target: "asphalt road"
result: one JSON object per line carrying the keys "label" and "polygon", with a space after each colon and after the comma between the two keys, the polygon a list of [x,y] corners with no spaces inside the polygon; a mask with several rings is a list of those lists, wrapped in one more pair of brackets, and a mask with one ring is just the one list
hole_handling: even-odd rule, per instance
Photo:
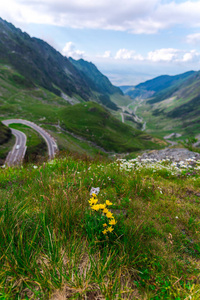
{"label": "asphalt road", "polygon": [[[57,145],[53,137],[42,128],[32,122],[26,120],[20,119],[8,119],[10,120],[6,120],[2,121],[3,124],[7,126],[10,124],[14,123],[18,123],[26,125],[32,128],[38,132],[45,140],[48,148],[48,153],[49,159],[55,158],[54,157],[58,149]],[[6,159],[6,163],[9,165],[14,164],[16,164],[22,161],[24,157],[26,150],[26,138],[25,134],[20,131],[12,129],[11,129],[13,134],[16,136],[16,141],[15,145],[12,150],[8,155]],[[25,135],[25,139],[24,141],[24,137]]]}
{"label": "asphalt road", "polygon": [[24,158],[26,150],[26,135],[22,132],[15,129],[11,129],[13,135],[15,135],[16,139],[15,145],[14,146],[12,150],[13,151],[10,151],[7,157],[5,162],[8,166],[21,164]]}

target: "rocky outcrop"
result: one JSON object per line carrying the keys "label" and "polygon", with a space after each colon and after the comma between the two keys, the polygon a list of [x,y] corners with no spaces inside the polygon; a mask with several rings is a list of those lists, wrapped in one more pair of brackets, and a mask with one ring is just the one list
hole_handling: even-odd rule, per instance
{"label": "rocky outcrop", "polygon": [[168,160],[178,162],[183,161],[190,160],[192,164],[192,161],[200,160],[200,154],[196,152],[193,152],[183,148],[165,148],[167,149],[159,150],[154,150],[147,153],[145,153],[139,158],[142,159],[153,159],[157,161],[160,160],[165,160],[170,159]]}

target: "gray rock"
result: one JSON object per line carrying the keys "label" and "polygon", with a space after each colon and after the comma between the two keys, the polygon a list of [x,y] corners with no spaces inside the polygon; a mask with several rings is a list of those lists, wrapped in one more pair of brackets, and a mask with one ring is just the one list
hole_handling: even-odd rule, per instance
{"label": "gray rock", "polygon": [[139,158],[142,159],[146,159],[163,160],[170,159],[168,160],[173,161],[177,162],[189,160],[191,159],[191,164],[194,164],[196,160],[200,160],[200,154],[196,152],[193,152],[183,148],[165,148],[167,149],[159,150],[154,150],[147,153],[145,153]]}

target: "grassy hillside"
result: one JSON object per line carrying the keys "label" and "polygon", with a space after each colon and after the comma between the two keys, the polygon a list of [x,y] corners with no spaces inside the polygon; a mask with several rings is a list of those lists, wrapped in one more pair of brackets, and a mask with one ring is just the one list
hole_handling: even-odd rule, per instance
{"label": "grassy hillside", "polygon": [[168,88],[166,88],[157,93],[156,96],[149,99],[141,99],[137,111],[138,116],[141,116],[146,123],[146,131],[149,133],[157,134],[161,136],[164,136],[170,133],[174,132],[182,134],[182,138],[186,138],[199,134],[200,126],[200,72],[196,72],[189,76],[184,82],[176,84]]}
{"label": "grassy hillside", "polygon": [[11,140],[11,130],[6,126],[0,122],[0,145],[4,143],[9,141],[10,138]]}
{"label": "grassy hillside", "polygon": [[[87,154],[94,156],[99,153],[104,156],[107,155],[98,146],[104,147],[108,151],[126,152],[147,148],[157,147],[155,143],[152,143],[148,136],[132,130],[114,119],[111,114],[104,109],[99,105],[84,102],[79,105],[75,105],[71,106],[66,100],[42,88],[31,85],[25,78],[10,67],[6,65],[0,65],[0,107],[1,109],[0,120],[15,118],[20,118],[32,121],[46,129],[56,140],[60,150],[67,150],[70,152],[76,152],[80,154]],[[74,132],[79,136],[72,136],[69,131]],[[90,128],[90,132],[83,130],[87,127]],[[9,152],[9,147],[5,149]],[[0,151],[2,150],[2,146],[0,146]],[[80,138],[85,136],[85,139]],[[94,105],[94,112],[92,108]],[[86,111],[90,109],[91,107],[91,111]]]}
{"label": "grassy hillside", "polygon": [[[60,299],[114,299],[139,300],[186,299],[196,300],[200,298],[199,281],[200,234],[199,230],[200,202],[200,178],[199,170],[182,166],[176,167],[167,162],[150,164],[145,161],[143,166],[138,160],[113,162],[93,161],[86,157],[69,156],[36,166],[30,165],[19,168],[0,169],[0,298],[12,300],[33,299],[53,300]],[[96,206],[97,212],[89,204],[91,187],[100,187],[97,203],[106,204],[107,199],[113,204],[106,207],[113,215],[106,214]],[[111,231],[105,232],[106,227]]]}
{"label": "grassy hillside", "polygon": [[123,94],[119,88],[112,85],[108,78],[99,71],[95,65],[82,59],[77,61],[64,56],[47,43],[40,39],[31,37],[26,33],[0,18],[0,63],[10,65],[30,84],[42,87],[52,92],[56,95],[62,96],[64,92],[65,96],[78,98],[82,101],[95,101],[99,102],[110,109],[119,110],[115,103],[110,100],[110,95],[116,94],[123,95]]}
{"label": "grassy hillside", "polygon": [[[17,80],[16,83],[15,78],[23,78],[20,74],[13,70],[10,66],[0,65],[0,108],[1,112],[0,116],[0,120],[3,120],[11,118],[23,118],[32,121],[49,131],[56,139],[60,150],[67,150],[71,152],[76,152],[84,154],[96,155],[99,151],[99,149],[97,149],[86,141],[81,141],[78,139],[73,137],[65,132],[60,130],[58,126],[59,122],[59,112],[65,107],[69,105],[67,101],[44,89],[36,87],[29,87],[25,86],[24,82]],[[0,145],[0,152],[4,152],[2,158],[6,156],[6,154],[12,147],[13,143],[6,145]]]}
{"label": "grassy hillside", "polygon": [[171,133],[178,133],[182,135],[181,140],[199,134],[200,126],[200,119],[199,108],[195,111],[194,106],[190,112],[186,110],[186,113],[182,115],[180,114],[190,105],[184,105],[182,109],[181,105],[182,99],[176,99],[176,97],[172,97],[161,102],[151,105],[144,101],[142,105],[138,108],[137,113],[138,115],[143,117],[143,119],[146,123],[146,132],[150,134],[155,134],[162,137]]}
{"label": "grassy hillside", "polygon": [[90,99],[91,93],[90,89],[86,81],[80,76],[78,71],[69,61],[66,57],[64,57],[57,51],[47,43],[37,38],[31,38],[28,34],[23,32],[19,29],[14,27],[12,24],[5,21],[0,18],[0,62],[11,65],[22,75],[30,81],[60,96],[60,89],[65,93],[70,96],[77,94],[86,100]]}
{"label": "grassy hillside", "polygon": [[8,153],[14,144],[14,138],[12,137],[11,130],[3,124],[0,121],[0,165],[4,164],[5,159]]}
{"label": "grassy hillside", "polygon": [[131,152],[140,150],[148,148],[154,148],[160,146],[154,142],[152,137],[145,134],[138,130],[136,130],[129,126],[124,124],[120,121],[113,117],[112,114],[107,111],[101,106],[94,102],[89,102],[85,104],[79,104],[72,106],[70,106],[62,110],[61,114],[61,127],[74,133],[85,138],[90,140],[107,151],[122,152]]}
{"label": "grassy hillside", "polygon": [[69,60],[80,72],[83,77],[87,82],[93,91],[95,91],[100,94],[98,97],[99,102],[109,108],[113,110],[118,110],[118,109],[117,105],[113,102],[111,100],[110,96],[114,94],[118,95],[122,97],[123,97],[123,94],[121,90],[117,87],[112,85],[112,84],[106,76],[101,73],[93,63],[82,60],[84,59],[75,60],[70,57]]}

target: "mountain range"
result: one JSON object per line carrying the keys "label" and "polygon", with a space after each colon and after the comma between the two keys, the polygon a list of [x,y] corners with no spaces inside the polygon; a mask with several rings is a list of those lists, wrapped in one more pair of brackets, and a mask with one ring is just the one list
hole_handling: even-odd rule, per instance
{"label": "mountain range", "polygon": [[196,72],[192,71],[191,71],[178,75],[172,76],[166,75],[162,75],[147,81],[139,84],[135,86],[122,86],[120,87],[123,92],[128,95],[133,99],[137,97],[146,98],[158,96],[160,100],[164,100],[160,97],[161,95],[159,94],[165,93],[164,98],[167,97],[166,93],[169,88],[169,90],[170,94],[172,92],[180,86],[184,81],[193,76]]}
{"label": "mountain range", "polygon": [[200,127],[200,71],[190,71],[188,72],[174,76],[165,75],[157,77],[153,79],[140,84],[136,86],[124,86],[120,88],[133,99],[140,102],[138,109],[138,113],[146,123],[147,132],[152,133],[156,133],[162,136],[177,130],[182,136],[191,136],[199,133]]}

